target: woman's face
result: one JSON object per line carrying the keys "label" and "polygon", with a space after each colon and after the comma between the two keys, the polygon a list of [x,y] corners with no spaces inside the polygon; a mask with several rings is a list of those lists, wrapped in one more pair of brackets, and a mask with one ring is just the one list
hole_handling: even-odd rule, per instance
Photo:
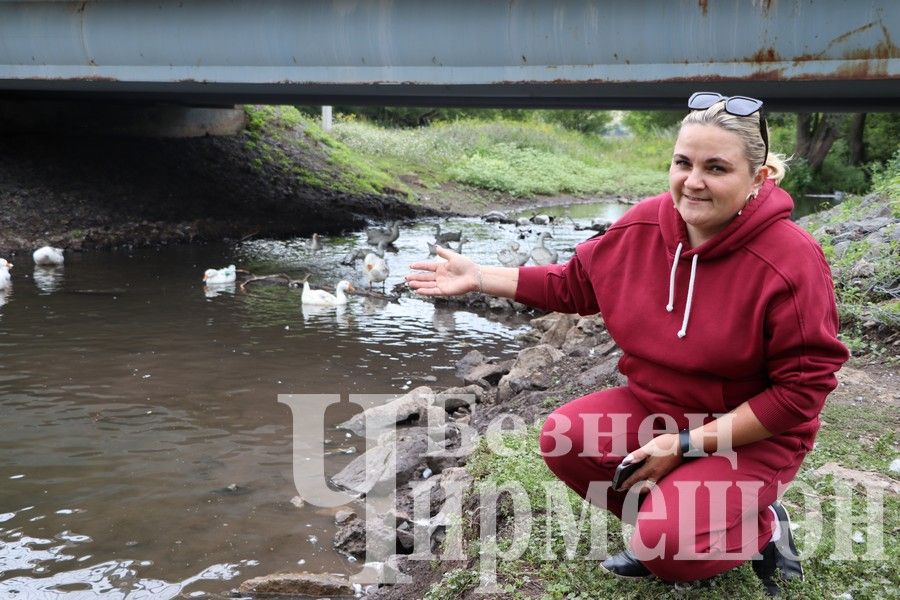
{"label": "woman's face", "polygon": [[744,206],[749,195],[756,192],[765,180],[767,169],[762,167],[755,176],[751,174],[749,161],[745,158],[741,139],[738,135],[714,125],[690,124],[683,126],[676,141],[669,176],[670,189],[676,208],[687,225],[690,242],[695,247],[711,238],[727,226]]}

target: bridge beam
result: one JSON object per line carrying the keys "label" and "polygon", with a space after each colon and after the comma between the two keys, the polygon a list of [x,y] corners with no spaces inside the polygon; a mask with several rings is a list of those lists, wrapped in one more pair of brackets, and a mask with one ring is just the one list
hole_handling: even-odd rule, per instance
{"label": "bridge beam", "polygon": [[748,2],[579,0],[454,0],[240,0],[18,1],[0,0],[0,94],[7,96],[98,96],[120,100],[177,102],[195,105],[230,105],[236,103],[375,104],[629,108],[683,108],[688,93],[701,89],[760,96],[775,110],[897,110],[900,93],[900,49],[892,41],[900,38],[900,4],[894,0],[768,0]]}

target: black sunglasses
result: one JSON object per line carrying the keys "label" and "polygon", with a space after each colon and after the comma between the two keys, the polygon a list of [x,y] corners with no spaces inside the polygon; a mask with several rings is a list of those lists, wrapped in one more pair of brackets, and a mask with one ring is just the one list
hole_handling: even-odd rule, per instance
{"label": "black sunglasses", "polygon": [[727,113],[737,116],[749,116],[759,111],[759,127],[760,135],[764,143],[766,157],[768,156],[769,144],[766,123],[762,109],[763,101],[754,98],[743,96],[733,96],[729,97],[713,92],[696,92],[691,95],[688,101],[688,107],[693,110],[704,110],[721,101],[725,102],[724,109]]}

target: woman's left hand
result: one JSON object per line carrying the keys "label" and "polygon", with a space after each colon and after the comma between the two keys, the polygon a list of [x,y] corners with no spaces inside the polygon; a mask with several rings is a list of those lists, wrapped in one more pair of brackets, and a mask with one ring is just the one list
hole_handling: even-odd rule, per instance
{"label": "woman's left hand", "polygon": [[681,464],[682,460],[678,450],[679,441],[677,434],[661,434],[640,448],[629,454],[633,462],[644,460],[644,464],[622,484],[620,491],[628,490],[633,485],[643,481],[649,482],[642,486],[639,493],[643,494],[649,491],[656,483]]}

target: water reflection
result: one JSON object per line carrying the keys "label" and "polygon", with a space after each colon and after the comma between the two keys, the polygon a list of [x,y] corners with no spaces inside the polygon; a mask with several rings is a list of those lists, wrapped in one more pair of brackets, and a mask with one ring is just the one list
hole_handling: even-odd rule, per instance
{"label": "water reflection", "polygon": [[349,327],[351,323],[348,314],[348,309],[347,305],[343,305],[329,306],[305,304],[301,303],[301,312],[306,323],[320,326],[333,323],[340,327],[345,328]]}
{"label": "water reflection", "polygon": [[33,273],[33,279],[36,285],[41,292],[48,294],[58,291],[62,286],[64,279],[64,268],[61,266],[35,266]]}
{"label": "water reflection", "polygon": [[229,282],[227,283],[206,283],[203,287],[204,294],[206,298],[211,299],[223,294],[235,295],[236,289],[236,282]]}

